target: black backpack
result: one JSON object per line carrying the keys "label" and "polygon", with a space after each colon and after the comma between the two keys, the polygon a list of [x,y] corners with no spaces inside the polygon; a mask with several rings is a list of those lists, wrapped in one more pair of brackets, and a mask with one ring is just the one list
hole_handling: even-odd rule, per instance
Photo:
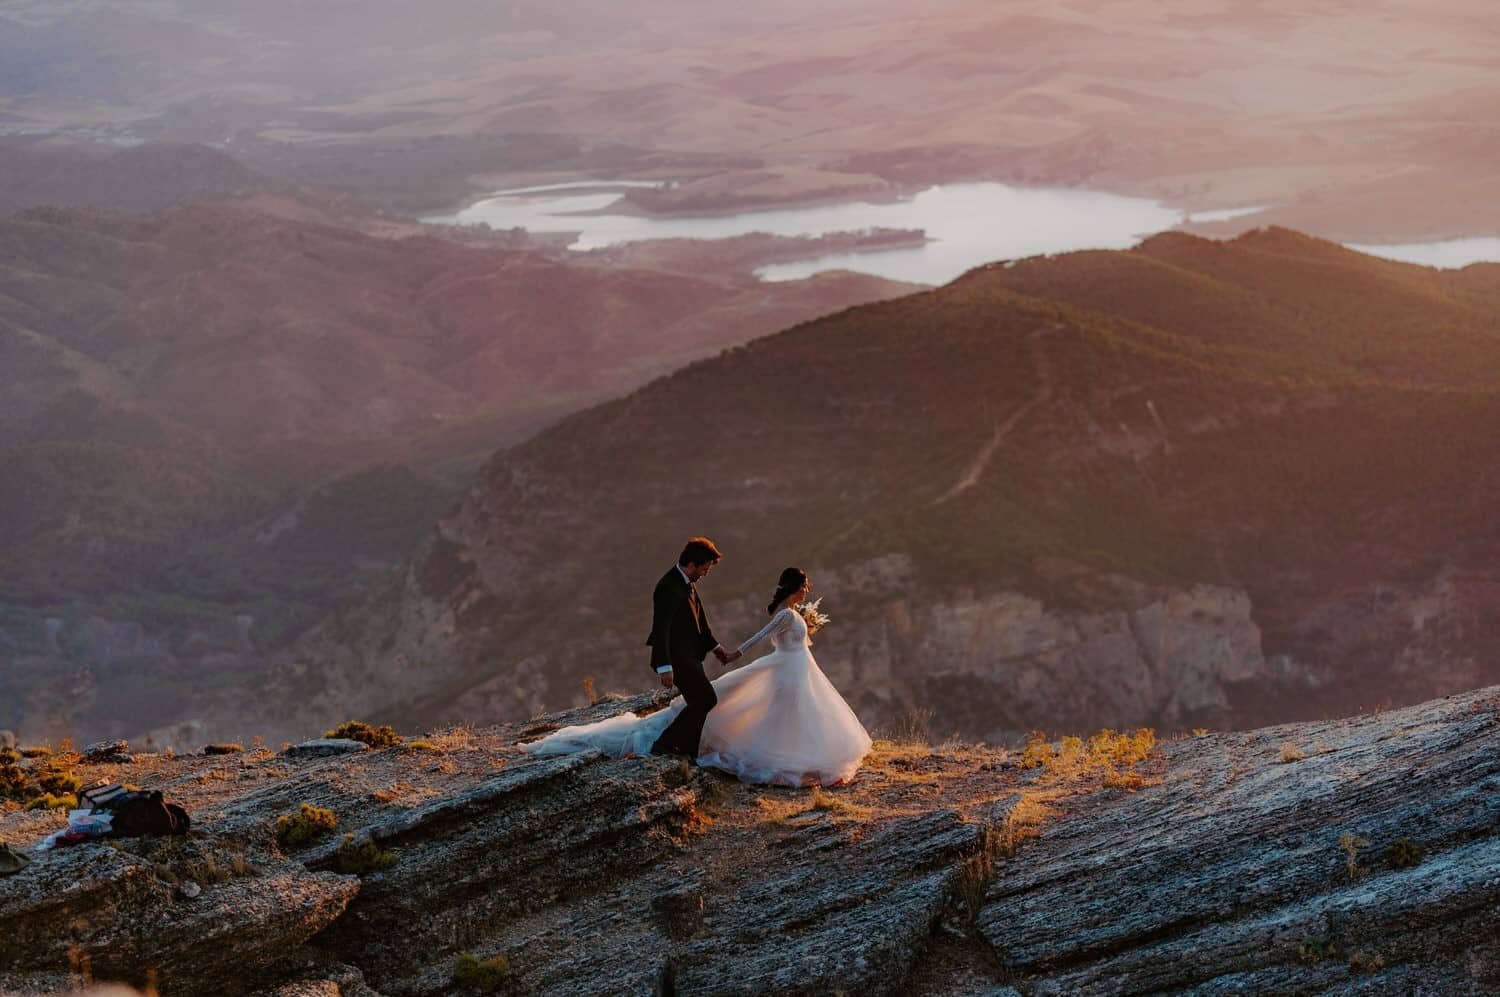
{"label": "black backpack", "polygon": [[186,835],[190,826],[190,817],[182,806],[165,802],[160,791],[128,791],[115,795],[104,803],[104,808],[112,812],[109,837],[136,837],[152,835]]}

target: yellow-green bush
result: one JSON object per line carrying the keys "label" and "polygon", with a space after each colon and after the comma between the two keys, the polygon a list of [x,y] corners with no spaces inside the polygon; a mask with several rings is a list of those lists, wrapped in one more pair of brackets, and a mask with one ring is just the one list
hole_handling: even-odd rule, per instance
{"label": "yellow-green bush", "polygon": [[383,748],[401,744],[404,740],[388,725],[374,727],[362,721],[349,721],[325,733],[324,737],[360,741],[374,748]]}
{"label": "yellow-green bush", "polygon": [[297,847],[328,831],[337,828],[337,818],[331,810],[314,806],[308,803],[302,803],[297,814],[282,815],[277,820],[275,827],[275,835],[278,842],[282,847]]}
{"label": "yellow-green bush", "polygon": [[335,856],[334,863],[337,872],[362,876],[387,869],[396,862],[397,856],[395,852],[382,849],[369,837],[357,839],[351,834],[346,834]]}
{"label": "yellow-green bush", "polygon": [[488,993],[496,991],[509,979],[510,971],[508,960],[504,955],[497,955],[489,959],[482,959],[470,953],[462,953],[457,957],[453,977],[454,984],[460,988]]}
{"label": "yellow-green bush", "polygon": [[37,784],[43,794],[50,794],[58,796],[73,795],[81,789],[82,783],[71,771],[60,766],[53,764],[41,772],[37,777]]}
{"label": "yellow-green bush", "polygon": [[61,809],[71,810],[78,807],[78,801],[76,795],[69,795],[57,796],[45,793],[30,800],[26,806],[26,810]]}

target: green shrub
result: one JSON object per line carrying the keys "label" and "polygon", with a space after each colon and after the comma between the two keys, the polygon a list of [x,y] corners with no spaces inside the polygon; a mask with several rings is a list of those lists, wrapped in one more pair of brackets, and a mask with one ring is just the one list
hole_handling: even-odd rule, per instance
{"label": "green shrub", "polygon": [[13,748],[7,747],[0,747],[0,766],[12,766],[21,759],[20,753]]}
{"label": "green shrub", "polygon": [[275,826],[275,836],[280,846],[293,848],[301,845],[324,833],[337,828],[337,818],[331,810],[314,806],[308,803],[302,803],[298,813],[279,816]]}
{"label": "green shrub", "polygon": [[22,747],[19,752],[23,757],[30,758],[43,758],[50,757],[53,753],[51,748],[43,746]]}
{"label": "green shrub", "polygon": [[349,721],[325,733],[324,737],[360,741],[374,748],[383,748],[401,744],[403,740],[390,726],[386,725],[377,728],[361,721]]}
{"label": "green shrub", "polygon": [[0,764],[0,798],[21,799],[25,797],[29,781],[25,772],[13,764]]}
{"label": "green shrub", "polygon": [[81,788],[82,782],[69,770],[54,764],[43,770],[37,777],[37,783],[42,793],[60,796],[76,794]]}
{"label": "green shrub", "polygon": [[26,810],[61,809],[69,810],[78,808],[78,801],[75,795],[56,796],[51,794],[44,794],[31,799],[26,806]]}
{"label": "green shrub", "polygon": [[1337,957],[1338,951],[1336,946],[1331,940],[1310,938],[1300,944],[1298,955],[1299,961],[1307,965],[1314,965],[1325,959]]}
{"label": "green shrub", "polygon": [[342,843],[336,853],[334,863],[337,872],[362,876],[387,869],[396,862],[397,856],[395,852],[382,849],[369,837],[357,839],[353,834],[346,834]]}
{"label": "green shrub", "polygon": [[457,987],[484,992],[493,992],[500,988],[510,977],[510,968],[507,958],[503,955],[497,955],[489,959],[481,960],[478,956],[468,953],[462,953],[457,958],[452,981]]}
{"label": "green shrub", "polygon": [[243,745],[236,743],[217,743],[206,745],[203,750],[205,755],[227,755],[241,753],[245,750]]}
{"label": "green shrub", "polygon": [[405,743],[405,749],[410,752],[430,752],[442,750],[438,746],[431,742],[424,740],[418,740]]}
{"label": "green shrub", "polygon": [[1420,845],[1405,838],[1399,838],[1388,845],[1384,851],[1384,858],[1388,865],[1396,869],[1402,869],[1414,867],[1422,862],[1425,856],[1425,849]]}

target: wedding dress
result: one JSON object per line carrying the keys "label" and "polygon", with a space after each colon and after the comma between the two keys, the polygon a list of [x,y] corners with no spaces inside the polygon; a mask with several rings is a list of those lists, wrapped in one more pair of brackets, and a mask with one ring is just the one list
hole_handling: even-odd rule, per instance
{"label": "wedding dress", "polygon": [[[860,721],[818,666],[810,650],[806,622],[790,608],[778,611],[761,631],[739,646],[742,654],[768,638],[774,644],[773,652],[712,681],[718,701],[705,722],[698,758],[699,764],[717,767],[750,783],[796,786],[816,784],[835,785],[851,779],[872,743]],[[564,728],[522,749],[536,754],[555,754],[597,749],[611,755],[647,754],[658,737],[684,706],[680,699],[673,706],[642,717],[630,712],[590,724]]]}

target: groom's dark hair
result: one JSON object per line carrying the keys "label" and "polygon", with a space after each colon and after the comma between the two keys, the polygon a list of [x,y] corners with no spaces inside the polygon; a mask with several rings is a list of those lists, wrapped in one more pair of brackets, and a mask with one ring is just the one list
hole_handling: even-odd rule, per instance
{"label": "groom's dark hair", "polygon": [[678,564],[683,566],[715,563],[722,559],[722,553],[711,540],[705,537],[694,537],[688,541],[679,557]]}

